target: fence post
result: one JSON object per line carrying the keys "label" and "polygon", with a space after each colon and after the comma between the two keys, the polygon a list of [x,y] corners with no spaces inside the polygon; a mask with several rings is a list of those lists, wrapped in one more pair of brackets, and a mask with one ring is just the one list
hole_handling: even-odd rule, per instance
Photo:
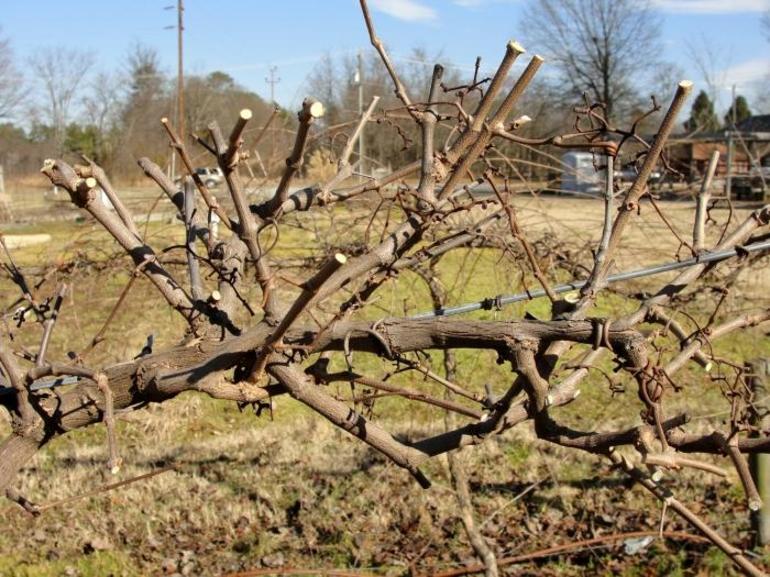
{"label": "fence post", "polygon": [[4,175],[3,166],[0,164],[0,223],[5,222],[11,222],[13,219],[11,208],[10,196],[6,194],[4,182]]}
{"label": "fence post", "polygon": [[[770,544],[770,454],[763,454],[755,453],[750,455],[750,462],[751,472],[763,503],[759,510],[751,513],[751,522],[755,547],[761,547]],[[770,358],[763,358],[750,361],[746,366],[748,373],[748,384],[753,393],[753,403],[758,412],[756,424],[761,429],[766,430],[770,428],[770,400],[768,396],[770,389]]]}

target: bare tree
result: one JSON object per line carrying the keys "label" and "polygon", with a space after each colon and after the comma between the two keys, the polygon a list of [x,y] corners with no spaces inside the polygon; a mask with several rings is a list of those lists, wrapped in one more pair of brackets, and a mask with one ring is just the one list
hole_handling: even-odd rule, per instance
{"label": "bare tree", "polygon": [[5,119],[13,114],[22,100],[25,93],[23,76],[15,64],[13,51],[8,39],[0,36],[0,119]]}
{"label": "bare tree", "polygon": [[609,119],[621,114],[638,98],[639,86],[658,65],[657,51],[653,47],[659,42],[660,18],[653,13],[649,0],[530,0],[526,6],[521,21],[522,34],[529,44],[548,47],[547,56],[551,57],[558,68],[560,79],[570,87],[572,97],[586,92],[590,100],[604,105]]}
{"label": "bare tree", "polygon": [[41,50],[31,57],[30,65],[34,73],[35,81],[39,88],[43,114],[48,124],[53,130],[55,146],[58,152],[62,151],[67,123],[71,120],[78,91],[83,89],[81,83],[95,62],[93,53],[61,47],[50,47]]}
{"label": "bare tree", "polygon": [[[770,308],[748,302],[737,313],[723,314],[723,297],[704,315],[687,311],[687,305],[721,268],[717,263],[740,253],[718,284],[723,295],[767,248],[770,205],[757,209],[741,222],[726,222],[708,250],[700,232],[689,242],[672,226],[671,233],[694,257],[675,262],[676,277],[660,282],[657,291],[622,294],[624,312],[618,318],[598,317],[594,306],[610,282],[614,264],[643,210],[653,210],[670,225],[646,186],[693,85],[680,81],[651,144],[638,137],[635,123],[627,129],[614,128],[599,106],[578,107],[573,130],[542,138],[521,136],[520,100],[544,61],[536,54],[511,86],[507,81],[512,65],[525,52],[518,43],[510,42],[493,77],[448,88],[449,101],[438,100],[444,68],[435,65],[427,90],[417,94],[405,85],[377,34],[365,0],[361,0],[365,23],[403,111],[417,127],[419,158],[378,179],[356,180],[351,161],[356,138],[375,115],[376,97],[349,131],[332,177],[313,185],[293,189],[324,105],[307,97],[297,115],[298,128],[279,183],[268,201],[248,205],[240,171],[249,139],[260,139],[265,130],[247,131],[253,112],[244,108],[227,134],[213,121],[197,141],[222,169],[230,199],[219,202],[194,171],[189,152],[167,118],[161,122],[190,179],[181,187],[169,181],[158,166],[145,157],[138,164],[174,204],[186,228],[186,241],[157,251],[139,229],[102,169],[93,164],[73,167],[58,159],[47,160],[42,171],[112,236],[129,257],[133,272],[153,285],[161,301],[188,326],[178,346],[162,351],[144,350],[134,358],[112,366],[89,366],[85,353],[55,360],[48,352],[65,290],[48,292],[31,286],[12,261],[6,264],[20,290],[12,338],[0,337],[0,367],[12,393],[0,398],[15,420],[12,434],[0,444],[0,489],[33,512],[36,507],[12,489],[15,476],[45,443],[76,429],[103,422],[108,432],[109,469],[120,469],[120,451],[114,425],[117,411],[128,412],[191,390],[262,409],[276,395],[288,395],[376,450],[426,488],[431,486],[423,465],[433,457],[483,442],[528,421],[539,439],[609,462],[704,534],[750,576],[762,574],[751,559],[727,541],[660,481],[662,471],[673,472],[684,467],[720,474],[722,469],[692,454],[724,455],[734,466],[744,486],[749,509],[760,505],[744,454],[769,450],[770,435],[751,424],[755,406],[740,362],[713,352],[720,338],[770,322]],[[596,244],[583,260],[560,257],[566,269],[588,271],[585,281],[561,286],[554,281],[556,246],[532,237],[517,215],[510,179],[501,178],[491,160],[500,141],[539,149],[546,146],[593,151],[606,178],[600,205],[604,215]],[[478,246],[500,250],[501,259],[541,286],[521,298],[543,295],[551,305],[549,320],[473,320],[452,318],[459,311],[501,308],[507,300],[496,296],[465,307],[381,318],[376,296],[399,275],[416,275],[438,306],[443,302],[434,267],[446,255]],[[627,409],[632,426],[599,432],[595,423],[583,431],[565,421],[561,407],[579,400],[580,387],[602,386],[587,379],[589,373],[603,374],[615,394],[626,386],[637,394],[614,401]],[[385,395],[458,415],[445,432],[407,439],[390,430],[372,406]],[[677,373],[685,366],[705,368],[690,386],[714,383],[723,391],[729,417],[688,430],[689,415],[670,402],[683,387]],[[508,369],[483,391],[460,382],[450,354],[459,348],[490,352]],[[629,142],[641,147],[639,176],[627,190],[616,191],[613,176],[614,159]],[[293,269],[278,250],[289,227],[306,231],[317,249]],[[345,211],[345,244],[331,246],[320,216],[336,219]],[[71,388],[51,393],[40,380],[52,375],[78,378]],[[39,328],[39,347],[22,350],[18,333]],[[216,241],[209,230],[212,213],[233,232]],[[447,352],[444,376],[430,368],[430,351]],[[410,385],[397,385],[388,378],[398,372],[414,377]],[[703,231],[708,211],[698,210],[694,230]],[[117,210],[107,210],[96,190],[103,189]],[[337,381],[351,385],[349,393],[326,386]],[[259,288],[259,299],[246,299],[251,286]],[[497,571],[491,557],[486,564],[488,575]],[[449,128],[439,142],[437,125]],[[486,557],[483,538],[476,549]],[[98,345],[104,329],[89,344]],[[469,92],[482,94],[466,103]]]}
{"label": "bare tree", "polygon": [[95,160],[111,168],[114,160],[114,154],[119,145],[119,129],[123,80],[120,76],[106,73],[100,71],[89,84],[89,92],[83,99],[84,116],[86,123],[95,128],[98,137],[97,156]]}
{"label": "bare tree", "polygon": [[123,103],[121,114],[121,122],[123,130],[121,137],[122,144],[121,149],[125,166],[130,166],[134,159],[141,155],[146,155],[158,163],[168,155],[168,149],[164,142],[157,135],[157,122],[159,117],[172,115],[173,109],[167,80],[161,69],[159,54],[155,49],[141,44],[136,44],[130,50],[125,59],[125,73],[127,77],[127,94]]}
{"label": "bare tree", "polygon": [[83,99],[86,121],[98,127],[101,132],[118,123],[119,118],[121,99],[121,91],[123,79],[118,76],[99,72],[89,84],[90,91]]}
{"label": "bare tree", "polygon": [[706,83],[710,100],[719,110],[721,91],[726,85],[727,71],[730,66],[731,58],[730,52],[722,49],[713,38],[707,38],[701,34],[697,41],[686,41],[686,51],[689,58]]}

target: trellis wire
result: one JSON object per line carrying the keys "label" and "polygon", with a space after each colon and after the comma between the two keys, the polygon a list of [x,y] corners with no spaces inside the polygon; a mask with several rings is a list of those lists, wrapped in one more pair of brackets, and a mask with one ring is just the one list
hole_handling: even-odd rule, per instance
{"label": "trellis wire", "polygon": [[[770,240],[746,245],[737,249],[729,249],[704,253],[696,257],[680,261],[659,264],[640,269],[613,274],[607,277],[607,282],[612,283],[655,275],[705,263],[719,262],[741,254],[761,251],[770,249]],[[501,295],[484,299],[479,301],[424,312],[408,317],[412,319],[422,319],[463,314],[479,310],[490,310],[514,303],[535,299],[547,295],[542,288],[512,295]],[[556,293],[561,294],[580,289],[589,281],[577,280],[570,283],[556,286],[551,289]]]}
{"label": "trellis wire", "polygon": [[[755,252],[770,250],[770,240],[743,246],[737,249],[729,249],[704,253],[696,257],[680,261],[664,263],[640,269],[613,274],[607,277],[607,282],[612,283],[660,274],[700,264],[718,262],[740,255]],[[479,301],[419,313],[408,318],[414,320],[456,315],[468,313],[480,310],[495,310],[514,303],[531,300],[545,296],[545,291],[540,289],[511,295],[501,295],[484,299]],[[63,377],[52,380],[38,381],[31,383],[30,390],[35,391],[76,383],[79,377]],[[578,290],[586,284],[588,280],[577,280],[570,283],[556,286],[552,289],[557,295]],[[0,395],[12,394],[14,389],[7,386],[0,386]],[[5,384],[4,380],[0,376],[0,383]]]}

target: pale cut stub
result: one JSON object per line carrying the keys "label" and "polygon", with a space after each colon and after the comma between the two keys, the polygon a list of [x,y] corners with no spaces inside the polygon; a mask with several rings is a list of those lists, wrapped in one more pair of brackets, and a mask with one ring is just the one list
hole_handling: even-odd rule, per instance
{"label": "pale cut stub", "polygon": [[315,101],[310,104],[308,112],[314,118],[318,118],[322,117],[325,113],[325,108],[323,104],[319,101]]}

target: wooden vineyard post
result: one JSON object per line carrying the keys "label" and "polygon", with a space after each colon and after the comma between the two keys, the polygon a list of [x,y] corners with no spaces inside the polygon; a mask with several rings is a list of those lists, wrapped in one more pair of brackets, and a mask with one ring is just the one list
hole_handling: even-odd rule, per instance
{"label": "wooden vineyard post", "polygon": [[6,194],[4,183],[4,175],[3,166],[0,164],[0,223],[6,222],[10,222],[13,220],[13,216],[11,208],[10,195]]}
{"label": "wooden vineyard post", "polygon": [[[753,453],[750,458],[751,472],[763,503],[760,509],[751,513],[751,521],[754,538],[754,545],[759,548],[770,544],[770,455],[761,453]],[[770,401],[767,397],[769,392],[770,378],[770,358],[754,359],[746,365],[749,371],[749,384],[754,394],[754,405],[757,409],[758,413],[756,425],[762,429],[770,428]]]}

